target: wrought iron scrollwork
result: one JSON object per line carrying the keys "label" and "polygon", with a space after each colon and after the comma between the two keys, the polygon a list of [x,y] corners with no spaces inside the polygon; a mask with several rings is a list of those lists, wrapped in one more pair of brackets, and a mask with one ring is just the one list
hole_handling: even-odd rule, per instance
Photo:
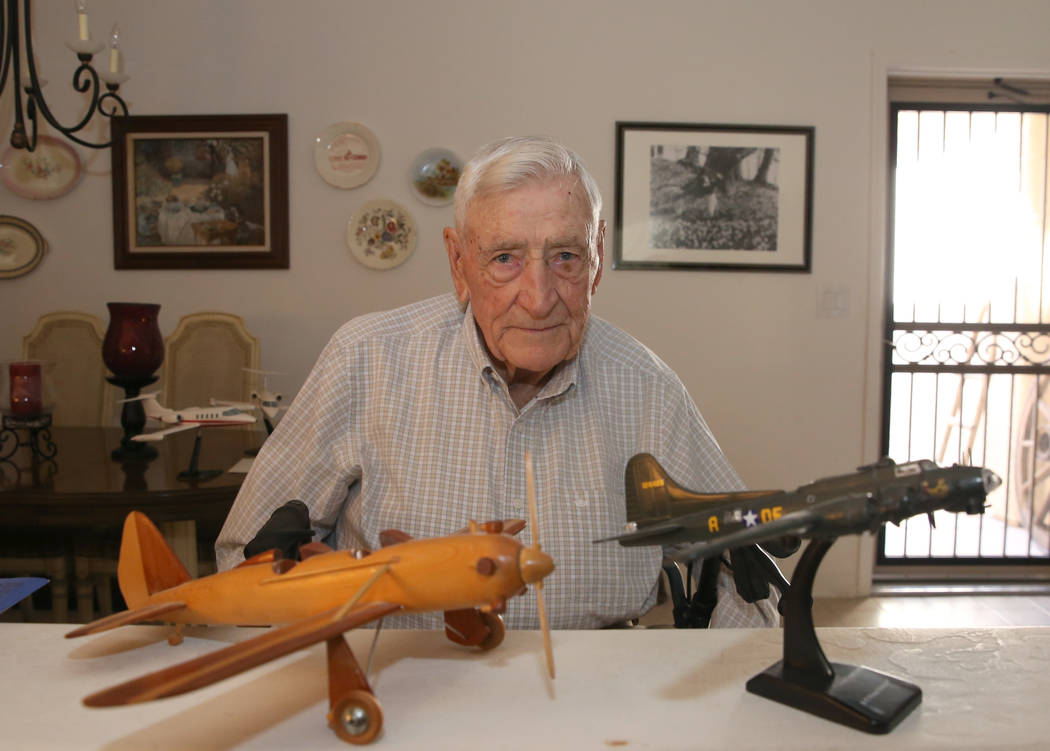
{"label": "wrought iron scrollwork", "polygon": [[1050,365],[1050,326],[1006,324],[1001,326],[990,324],[907,324],[908,328],[900,327],[893,330],[892,353],[893,370],[901,371],[950,368],[962,371],[999,372],[1023,372],[1033,368],[1044,368]]}

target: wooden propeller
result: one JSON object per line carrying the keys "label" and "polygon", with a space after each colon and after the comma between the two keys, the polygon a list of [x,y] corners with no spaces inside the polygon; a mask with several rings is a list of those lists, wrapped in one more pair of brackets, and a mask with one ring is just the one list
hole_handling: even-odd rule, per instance
{"label": "wooden propeller", "polygon": [[[531,453],[526,449],[525,459],[526,475],[526,486],[529,508],[530,524],[533,542],[531,549],[537,552],[541,550],[539,539],[539,530],[537,518],[537,508],[535,494],[535,485]],[[543,597],[543,580],[541,579],[535,582],[535,589],[537,600],[537,606],[543,638],[548,671],[552,680],[555,676],[555,670],[549,625]]]}

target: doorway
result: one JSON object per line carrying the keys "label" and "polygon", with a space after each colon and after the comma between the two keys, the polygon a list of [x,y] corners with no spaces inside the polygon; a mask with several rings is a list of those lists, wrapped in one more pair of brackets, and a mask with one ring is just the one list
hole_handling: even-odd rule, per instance
{"label": "doorway", "polygon": [[879,535],[875,579],[1000,580],[1050,578],[1050,236],[1048,213],[1050,174],[1050,112],[1042,83],[994,81],[980,82],[899,80],[890,86],[890,188],[882,436],[883,453],[900,462],[931,458],[939,464],[970,463],[987,467],[1001,476],[1003,485],[989,496],[986,513],[973,517],[942,512],[886,527]]}

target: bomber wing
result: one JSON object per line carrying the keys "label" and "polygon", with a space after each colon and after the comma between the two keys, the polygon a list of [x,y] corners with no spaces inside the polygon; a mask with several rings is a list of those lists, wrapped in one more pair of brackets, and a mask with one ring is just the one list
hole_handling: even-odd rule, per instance
{"label": "bomber wing", "polygon": [[85,697],[83,704],[92,707],[114,706],[147,701],[173,696],[204,687],[295,651],[339,635],[346,631],[382,617],[400,609],[401,605],[383,602],[357,606],[341,616],[337,607],[253,638],[159,671],[145,675]]}
{"label": "bomber wing", "polygon": [[814,529],[818,524],[820,516],[814,508],[788,513],[777,519],[693,544],[674,552],[671,557],[678,559],[690,559],[696,557],[707,558],[718,554],[727,549],[740,547],[749,544],[760,543],[771,538],[789,534],[803,536]]}
{"label": "bomber wing", "polygon": [[[653,539],[664,535],[678,532],[686,529],[689,525],[685,523],[687,515],[673,520],[648,525],[643,528],[633,531],[598,539],[593,542],[618,541],[622,543],[628,543],[645,544],[645,541],[650,540],[652,544],[659,544],[658,540]],[[704,519],[709,515],[705,512]]]}

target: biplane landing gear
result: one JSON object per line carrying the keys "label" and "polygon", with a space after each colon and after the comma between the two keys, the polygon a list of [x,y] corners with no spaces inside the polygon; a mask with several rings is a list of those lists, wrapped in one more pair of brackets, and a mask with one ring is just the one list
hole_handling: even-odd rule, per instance
{"label": "biplane landing gear", "polygon": [[483,612],[477,609],[470,608],[444,612],[445,634],[450,641],[465,646],[476,646],[485,651],[493,649],[501,644],[505,635],[505,625],[499,613]]}
{"label": "biplane landing gear", "polygon": [[331,712],[329,723],[336,734],[343,740],[356,745],[368,744],[378,736],[382,726],[382,711],[377,701],[371,693],[363,690],[354,690],[336,702]]}
{"label": "biplane landing gear", "polygon": [[356,745],[363,745],[372,742],[380,733],[383,721],[382,710],[372,691],[365,676],[342,634],[327,640],[327,652],[330,710],[327,717],[329,725],[340,739]]}

